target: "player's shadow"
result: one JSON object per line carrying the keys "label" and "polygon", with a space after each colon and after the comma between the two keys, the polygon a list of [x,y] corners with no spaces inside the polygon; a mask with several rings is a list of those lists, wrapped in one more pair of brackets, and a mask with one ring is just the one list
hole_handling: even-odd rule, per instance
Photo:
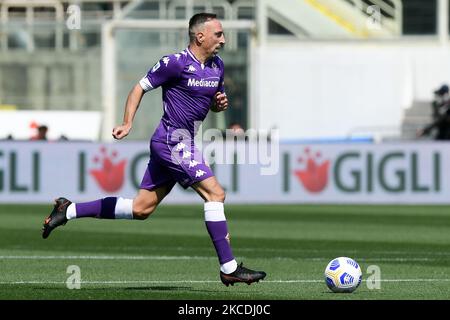
{"label": "player's shadow", "polygon": [[214,290],[210,290],[194,289],[193,287],[177,286],[139,286],[137,287],[129,287],[123,288],[123,290],[138,291],[182,291],[201,292],[218,292]]}
{"label": "player's shadow", "polygon": [[170,286],[141,286],[137,287],[127,287],[122,289],[126,290],[130,290],[141,291],[147,290],[158,291],[181,291],[192,290],[192,287],[171,286]]}
{"label": "player's shadow", "polygon": [[[111,289],[127,291],[142,291],[140,292],[151,291],[155,292],[162,291],[174,291],[197,292],[201,292],[205,293],[209,292],[213,293],[217,293],[217,290],[213,290],[195,289],[193,287],[179,286],[138,286],[134,287],[114,288],[109,287],[99,288],[101,287],[91,288],[82,288],[81,291],[102,291],[107,289],[107,288]],[[55,291],[66,290],[66,288],[60,288],[40,286],[34,286],[33,288],[37,290]],[[78,291],[77,289],[73,291]]]}

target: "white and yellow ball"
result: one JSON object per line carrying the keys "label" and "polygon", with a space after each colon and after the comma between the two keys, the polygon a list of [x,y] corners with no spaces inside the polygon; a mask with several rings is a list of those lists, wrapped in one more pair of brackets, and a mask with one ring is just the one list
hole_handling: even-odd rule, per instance
{"label": "white and yellow ball", "polygon": [[325,270],[325,280],[328,287],[331,291],[338,293],[350,293],[354,291],[360,285],[362,278],[362,272],[360,267],[358,263],[354,260],[350,258],[346,257],[339,257],[330,261]]}

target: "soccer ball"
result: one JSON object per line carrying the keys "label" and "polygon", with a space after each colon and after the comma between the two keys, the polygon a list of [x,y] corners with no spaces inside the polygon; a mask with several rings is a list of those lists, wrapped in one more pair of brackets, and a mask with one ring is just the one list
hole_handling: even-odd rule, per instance
{"label": "soccer ball", "polygon": [[329,262],[325,270],[325,280],[328,287],[331,291],[338,293],[350,293],[354,291],[360,284],[362,279],[362,272],[360,267],[358,263],[354,260],[350,258],[346,257],[338,257]]}

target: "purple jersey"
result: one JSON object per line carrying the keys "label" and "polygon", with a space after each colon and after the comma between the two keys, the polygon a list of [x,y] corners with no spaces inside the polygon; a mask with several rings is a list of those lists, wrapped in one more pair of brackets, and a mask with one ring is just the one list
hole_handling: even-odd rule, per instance
{"label": "purple jersey", "polygon": [[219,91],[224,93],[224,67],[223,62],[220,57],[214,56],[208,60],[203,64],[199,62],[188,48],[181,52],[164,57],[159,61],[153,67],[140,82],[141,87],[146,91],[162,86],[162,93],[164,112],[161,122],[154,134],[152,140],[163,142],[167,142],[167,132],[177,129],[187,129],[191,136],[192,142],[194,139],[194,123],[205,119],[211,105],[213,97]]}
{"label": "purple jersey", "polygon": [[203,64],[196,59],[188,48],[179,53],[163,57],[147,74],[140,82],[141,87],[146,91],[162,86],[164,113],[160,123],[152,137],[150,144],[150,160],[140,186],[142,189],[153,190],[165,185],[169,191],[177,181],[185,188],[195,183],[213,176],[213,172],[204,160],[201,151],[194,146],[194,137],[195,123],[204,120],[211,106],[213,97],[219,91],[224,93],[224,66],[222,61],[218,56],[214,56]]}

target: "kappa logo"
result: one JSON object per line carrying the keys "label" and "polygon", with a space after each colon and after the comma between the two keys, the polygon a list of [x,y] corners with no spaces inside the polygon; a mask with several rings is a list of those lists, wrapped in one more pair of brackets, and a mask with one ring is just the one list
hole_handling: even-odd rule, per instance
{"label": "kappa logo", "polygon": [[196,177],[202,177],[205,173],[206,175],[206,172],[202,170],[197,170],[196,173]]}
{"label": "kappa logo", "polygon": [[186,150],[184,150],[183,153],[182,158],[185,159],[190,157],[192,153],[190,151]]}
{"label": "kappa logo", "polygon": [[173,55],[176,57],[177,61],[178,61],[181,55],[177,53],[178,54]]}
{"label": "kappa logo", "polygon": [[313,154],[309,148],[305,148],[304,151],[305,156],[300,157],[298,160],[299,163],[304,164],[306,163],[306,168],[303,170],[295,170],[294,172],[297,177],[303,185],[309,192],[316,193],[320,192],[324,190],[328,182],[328,172],[330,164],[330,160],[323,161],[320,165],[319,160],[322,156],[320,152]]}
{"label": "kappa logo", "polygon": [[199,162],[195,160],[191,160],[189,164],[189,168],[197,167],[196,166],[200,163]]}
{"label": "kappa logo", "polygon": [[108,193],[112,193],[120,190],[124,182],[125,172],[126,160],[122,160],[114,163],[118,155],[117,151],[112,151],[109,156],[105,147],[100,147],[101,156],[96,156],[93,158],[93,162],[102,164],[100,169],[94,169],[90,170],[90,174],[96,181],[101,188]]}
{"label": "kappa logo", "polygon": [[225,237],[226,241],[230,244],[230,235],[228,232],[227,235]]}
{"label": "kappa logo", "polygon": [[183,150],[186,146],[184,143],[180,142],[176,145],[176,151],[179,151]]}
{"label": "kappa logo", "polygon": [[169,63],[170,59],[169,57],[164,57],[162,60],[166,67],[167,67],[168,63]]}
{"label": "kappa logo", "polygon": [[195,67],[193,65],[189,65],[188,70],[188,71],[193,72],[197,71]]}

